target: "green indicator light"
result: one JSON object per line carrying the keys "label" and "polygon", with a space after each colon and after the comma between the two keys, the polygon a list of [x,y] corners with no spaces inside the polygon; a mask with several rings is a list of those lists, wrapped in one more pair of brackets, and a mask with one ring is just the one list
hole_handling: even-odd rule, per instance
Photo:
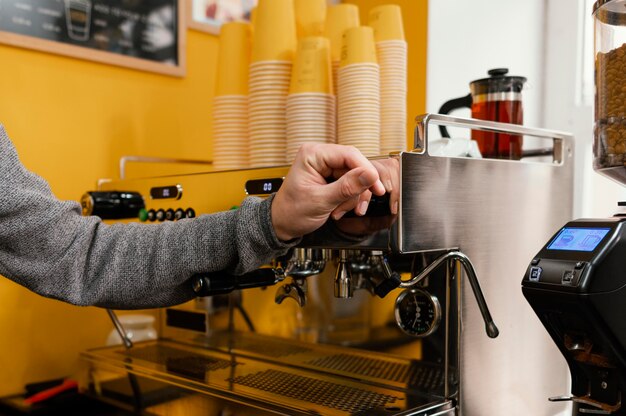
{"label": "green indicator light", "polygon": [[138,217],[141,222],[143,222],[147,221],[148,217],[148,211],[145,209],[141,209],[139,212]]}
{"label": "green indicator light", "polygon": [[239,209],[239,206],[235,205],[231,207],[230,210],[235,210]]}

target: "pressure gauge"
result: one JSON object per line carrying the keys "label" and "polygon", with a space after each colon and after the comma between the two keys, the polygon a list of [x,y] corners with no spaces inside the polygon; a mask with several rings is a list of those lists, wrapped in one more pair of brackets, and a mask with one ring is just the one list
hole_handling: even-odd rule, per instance
{"label": "pressure gauge", "polygon": [[396,321],[400,329],[407,334],[416,337],[424,337],[428,336],[438,329],[441,318],[441,306],[439,300],[425,290],[420,288],[411,289],[403,291],[398,297],[395,304],[395,315]]}

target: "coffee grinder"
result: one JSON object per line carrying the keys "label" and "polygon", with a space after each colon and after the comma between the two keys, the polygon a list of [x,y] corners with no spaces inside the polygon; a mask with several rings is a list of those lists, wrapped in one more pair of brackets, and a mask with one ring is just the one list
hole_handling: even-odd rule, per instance
{"label": "coffee grinder", "polygon": [[[558,231],[532,260],[522,282],[522,292],[567,361],[571,375],[571,395],[550,398],[551,401],[572,401],[574,405],[573,415],[599,414],[614,415],[626,415],[626,405],[622,403],[626,396],[626,320],[623,315],[626,310],[626,215],[618,214],[611,219],[581,219],[569,222]],[[594,168],[600,173],[626,185],[626,102],[622,90],[626,76],[622,66],[626,61],[626,0],[598,0],[594,6],[593,14],[595,23],[595,85]]]}

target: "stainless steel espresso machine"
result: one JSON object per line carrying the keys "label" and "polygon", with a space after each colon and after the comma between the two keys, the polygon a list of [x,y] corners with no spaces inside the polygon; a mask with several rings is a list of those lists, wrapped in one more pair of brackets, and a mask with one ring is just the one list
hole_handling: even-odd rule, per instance
{"label": "stainless steel espresso machine", "polygon": [[[597,219],[582,219],[568,222],[557,231],[532,260],[522,281],[523,293],[568,364],[571,377],[571,394],[549,398],[554,402],[573,402],[575,416],[589,414],[626,415],[626,321],[623,316],[626,309],[626,216],[622,213],[611,218]],[[626,0],[598,0],[594,6],[593,13],[595,25],[595,86],[594,167],[596,171],[622,184],[626,184],[626,101],[623,95],[626,55]]]}
{"label": "stainless steel espresso machine", "polygon": [[[397,217],[389,215],[385,199],[374,200],[365,218],[350,217],[330,223],[305,238],[292,252],[245,276],[231,276],[221,273],[191,276],[189,282],[199,296],[196,301],[159,311],[161,326],[159,340],[85,351],[82,390],[103,400],[150,415],[448,415],[553,415],[568,408],[546,406],[545,391],[555,391],[567,383],[567,368],[519,292],[519,278],[511,270],[525,270],[525,259],[553,230],[571,217],[573,174],[571,137],[567,134],[507,124],[428,114],[417,118],[415,150],[391,156],[397,163],[401,178],[400,207]],[[122,191],[134,202],[140,194],[146,203],[140,219],[149,222],[188,219],[197,215],[231,209],[249,195],[265,196],[279,188],[288,167],[268,168],[100,182],[98,192]],[[429,127],[433,124],[544,138],[551,143],[543,162],[535,158],[504,160],[430,156],[429,151]],[[555,200],[547,209],[540,200]]]}

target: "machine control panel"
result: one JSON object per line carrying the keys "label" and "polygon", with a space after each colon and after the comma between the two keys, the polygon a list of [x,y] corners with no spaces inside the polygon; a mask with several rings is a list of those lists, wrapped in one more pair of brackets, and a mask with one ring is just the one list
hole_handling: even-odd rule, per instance
{"label": "machine control panel", "polygon": [[579,220],[568,223],[558,231],[532,260],[526,271],[523,284],[557,288],[567,291],[577,290],[584,282],[593,264],[612,243],[621,228],[622,219],[615,217],[603,221],[593,220]]}

